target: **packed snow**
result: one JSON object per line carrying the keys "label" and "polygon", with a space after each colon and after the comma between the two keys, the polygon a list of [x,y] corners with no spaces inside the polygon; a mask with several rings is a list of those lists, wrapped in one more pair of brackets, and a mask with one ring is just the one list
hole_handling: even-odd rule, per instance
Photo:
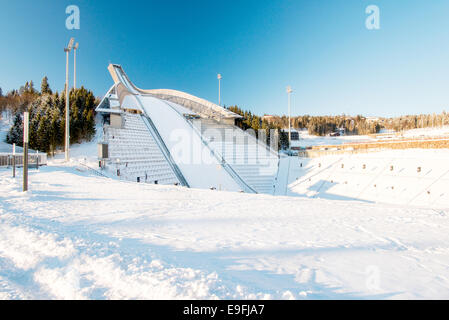
{"label": "packed snow", "polygon": [[299,136],[299,140],[295,141],[292,141],[292,145],[296,147],[300,147],[305,148],[314,146],[329,145],[340,145],[345,143],[358,142],[370,142],[375,140],[371,137],[366,135],[347,135],[331,137],[332,136],[325,136],[321,137],[321,136],[310,135],[306,129],[298,131]]}
{"label": "packed snow", "polygon": [[416,129],[408,130],[402,133],[401,135],[408,138],[415,137],[448,137],[449,135],[449,126],[440,126],[442,127],[426,128],[420,128]]}
{"label": "packed snow", "polygon": [[10,170],[0,169],[0,297],[6,299],[271,299],[354,299],[449,298],[449,211],[355,201],[299,198],[282,196],[256,195],[127,182],[100,177],[74,162],[67,164],[55,159],[48,166],[30,170],[30,192],[22,193],[20,170],[17,178],[12,178]]}
{"label": "packed snow", "polygon": [[[446,169],[449,154],[447,150],[419,150],[391,151],[310,159],[283,156],[275,196],[193,189],[176,186],[141,184],[103,177],[91,168],[97,165],[95,141],[72,146],[70,163],[63,163],[63,154],[59,154],[44,167],[30,169],[29,192],[21,192],[22,170],[18,169],[16,178],[12,178],[11,168],[0,168],[0,299],[428,299],[449,298],[449,208]],[[383,190],[370,191],[374,184]],[[420,196],[410,201],[416,190]],[[396,174],[389,171],[392,164]]]}

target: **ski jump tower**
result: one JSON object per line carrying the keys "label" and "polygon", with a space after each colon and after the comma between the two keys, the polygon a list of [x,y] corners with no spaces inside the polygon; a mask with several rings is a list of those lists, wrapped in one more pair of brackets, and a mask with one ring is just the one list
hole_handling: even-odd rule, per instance
{"label": "ski jump tower", "polygon": [[278,153],[252,135],[235,126],[235,122],[240,116],[211,102],[177,90],[165,89],[142,90],[136,87],[130,80],[120,65],[110,64],[108,68],[114,83],[95,110],[103,116],[104,122],[102,148],[99,156],[104,169],[125,180],[169,185],[173,184],[196,188],[208,188],[220,190],[273,194],[279,163]]}

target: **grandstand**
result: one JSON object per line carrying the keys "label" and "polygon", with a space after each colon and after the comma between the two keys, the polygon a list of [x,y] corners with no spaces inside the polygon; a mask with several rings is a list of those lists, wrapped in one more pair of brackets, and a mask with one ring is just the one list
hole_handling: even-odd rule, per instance
{"label": "grandstand", "polygon": [[401,205],[411,205],[435,208],[447,208],[449,204],[449,170],[447,166],[448,150],[435,150],[409,149],[407,150],[386,150],[373,153],[346,155],[332,155],[315,158],[299,158],[293,157],[283,160],[282,169],[282,175],[288,176],[288,183],[282,188],[278,187],[277,194],[284,194],[292,196],[300,196],[312,198],[319,198],[389,203]]}
{"label": "grandstand", "polygon": [[124,180],[199,188],[205,188],[252,193],[264,193],[273,194],[278,170],[279,154],[263,142],[235,126],[235,119],[242,117],[209,101],[179,91],[166,89],[142,90],[133,85],[121,66],[111,64],[108,68],[114,83],[96,109],[104,117],[103,136],[100,142],[99,156],[101,168]]}
{"label": "grandstand", "polygon": [[110,127],[106,129],[105,141],[109,146],[110,157],[116,160],[115,166],[118,171],[118,176],[123,176],[130,180],[137,181],[137,179],[147,182],[166,184],[179,184],[180,182],[173,169],[166,160],[163,153],[156,142],[156,141],[149,131],[140,115],[127,113],[123,113],[123,117],[124,123],[121,129]]}

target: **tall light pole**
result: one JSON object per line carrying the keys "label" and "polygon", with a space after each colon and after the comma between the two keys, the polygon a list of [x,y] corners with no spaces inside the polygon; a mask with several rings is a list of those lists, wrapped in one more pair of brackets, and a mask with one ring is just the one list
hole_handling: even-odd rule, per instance
{"label": "tall light pole", "polygon": [[74,88],[75,90],[76,88],[76,52],[78,48],[79,44],[80,43],[76,43],[74,47],[73,46],[74,52],[74,86],[73,84]]}
{"label": "tall light pole", "polygon": [[218,83],[218,96],[219,106],[221,106],[221,94],[220,90],[221,92],[220,82],[222,78],[221,74],[219,74],[217,75]]}
{"label": "tall light pole", "polygon": [[65,86],[66,92],[66,98],[65,119],[65,159],[68,163],[69,159],[69,145],[70,141],[69,130],[69,53],[73,47],[74,39],[75,38],[71,38],[70,40],[67,48],[63,48],[66,53],[66,82]]}
{"label": "tall light pole", "polygon": [[287,86],[287,89],[286,89],[288,96],[288,107],[289,121],[288,125],[289,133],[289,148],[290,150],[291,142],[291,95],[292,91],[291,86]]}

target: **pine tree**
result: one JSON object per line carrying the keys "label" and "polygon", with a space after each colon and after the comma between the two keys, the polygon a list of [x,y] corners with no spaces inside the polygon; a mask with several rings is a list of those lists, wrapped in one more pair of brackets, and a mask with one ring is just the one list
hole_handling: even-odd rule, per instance
{"label": "pine tree", "polygon": [[54,154],[57,146],[62,144],[62,133],[60,124],[61,120],[61,116],[59,111],[57,107],[53,107],[53,108],[50,115],[49,136],[49,150],[52,156]]}
{"label": "pine tree", "polygon": [[41,86],[41,94],[52,94],[52,92],[48,83],[48,77],[46,76],[42,79]]}
{"label": "pine tree", "polygon": [[15,118],[14,119],[14,123],[7,135],[6,140],[7,143],[12,144],[14,143],[19,146],[23,146],[23,124],[22,119],[20,114],[16,114]]}
{"label": "pine tree", "polygon": [[29,84],[29,90],[27,90],[31,93],[35,93],[34,84],[32,80],[31,80]]}

